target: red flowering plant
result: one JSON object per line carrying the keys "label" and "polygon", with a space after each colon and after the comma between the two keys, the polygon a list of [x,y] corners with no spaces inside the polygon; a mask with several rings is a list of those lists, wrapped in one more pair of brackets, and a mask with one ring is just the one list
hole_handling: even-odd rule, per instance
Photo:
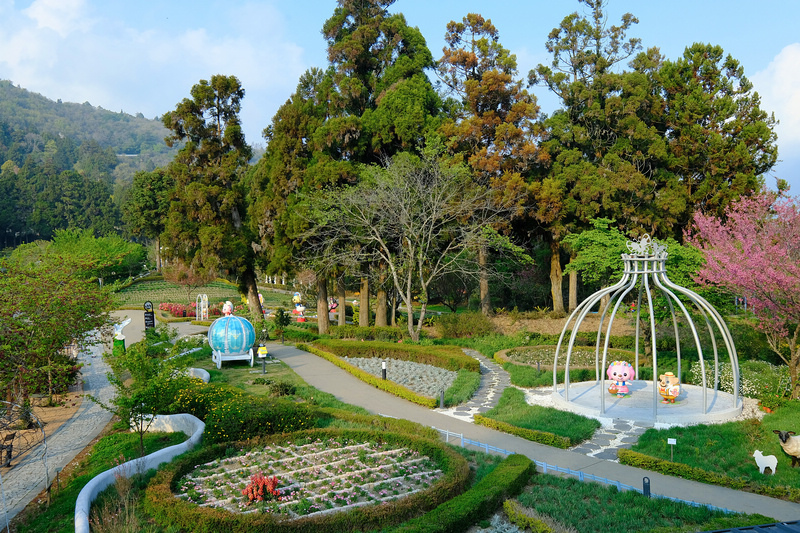
{"label": "red flowering plant", "polygon": [[243,495],[247,497],[250,503],[255,502],[268,501],[280,498],[280,492],[278,489],[279,480],[276,476],[268,477],[263,475],[263,473],[258,473],[250,476],[250,483],[241,491]]}

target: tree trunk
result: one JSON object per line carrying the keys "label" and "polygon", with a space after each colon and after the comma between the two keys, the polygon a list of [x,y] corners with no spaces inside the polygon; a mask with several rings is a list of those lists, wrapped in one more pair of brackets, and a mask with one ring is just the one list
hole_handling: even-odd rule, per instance
{"label": "tree trunk", "polygon": [[376,308],[375,327],[387,327],[387,296],[385,287],[387,278],[386,265],[382,263],[379,268],[379,283],[377,289]]}
{"label": "tree trunk", "polygon": [[360,286],[359,307],[359,327],[369,327],[370,323],[369,288],[368,270],[369,266],[365,264],[362,267],[362,274]]}
{"label": "tree trunk", "polygon": [[551,267],[550,271],[551,289],[551,294],[553,301],[553,309],[554,313],[564,313],[563,291],[562,290],[563,275],[560,263],[560,243],[554,240],[551,244]]}
{"label": "tree trunk", "polygon": [[252,268],[247,268],[242,274],[242,282],[246,290],[246,296],[250,313],[255,320],[263,320],[263,309],[260,302],[257,285],[257,280],[255,272]]}
{"label": "tree trunk", "polygon": [[318,290],[317,299],[317,316],[318,330],[319,334],[327,334],[328,332],[330,323],[329,318],[327,284],[327,279],[323,274],[317,273],[317,286]]}
{"label": "tree trunk", "polygon": [[156,269],[159,273],[162,268],[161,254],[160,247],[160,237],[156,237],[155,242],[155,254]]}
{"label": "tree trunk", "polygon": [[478,252],[479,276],[480,312],[486,316],[491,315],[491,303],[489,290],[488,271],[488,249],[484,246],[480,246]]}
{"label": "tree trunk", "polygon": [[[577,271],[572,270],[569,274],[569,311],[571,312],[576,309],[578,304],[577,300],[578,284],[578,275]],[[573,251],[571,255],[570,261],[574,260],[577,254]]]}
{"label": "tree trunk", "polygon": [[344,281],[344,275],[342,274],[337,278],[338,318],[338,325],[342,326],[346,325],[346,291]]}

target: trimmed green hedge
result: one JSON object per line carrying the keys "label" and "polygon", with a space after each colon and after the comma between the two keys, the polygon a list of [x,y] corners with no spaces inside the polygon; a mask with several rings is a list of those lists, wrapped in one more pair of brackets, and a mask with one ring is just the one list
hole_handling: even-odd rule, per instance
{"label": "trimmed green hedge", "polygon": [[427,514],[409,521],[396,528],[389,530],[393,533],[443,533],[447,532],[458,533],[465,531],[475,523],[493,513],[502,503],[504,499],[519,494],[535,472],[534,462],[522,455],[514,454],[509,456],[482,480],[468,491],[453,499],[446,502]]}
{"label": "trimmed green hedge", "polygon": [[618,456],[620,463],[635,467],[705,483],[722,486],[795,502],[800,502],[800,488],[781,486],[752,485],[745,480],[707,471],[702,469],[649,456],[631,450],[619,449]]}
{"label": "trimmed green hedge", "polygon": [[211,446],[184,456],[156,474],[146,489],[144,507],[157,523],[165,527],[180,528],[197,533],[250,533],[254,531],[269,531],[274,533],[371,531],[388,525],[400,523],[446,502],[464,491],[469,479],[469,466],[464,458],[443,443],[408,435],[365,430],[311,430],[265,438],[253,439],[238,444],[237,448],[249,448],[284,442],[290,439],[294,442],[304,438],[314,439],[345,438],[361,441],[378,441],[407,447],[429,457],[440,465],[445,476],[428,489],[393,502],[356,508],[351,510],[290,520],[283,520],[271,514],[238,514],[223,510],[203,507],[175,498],[174,494],[180,479],[196,466],[224,456],[231,443]]}
{"label": "trimmed green hedge", "polygon": [[362,381],[379,389],[423,406],[430,408],[435,408],[438,404],[438,400],[434,398],[429,398],[418,394],[400,385],[389,380],[384,380],[380,378],[347,363],[339,357],[333,354],[306,344],[298,344],[297,348],[321,357],[325,359],[346,371]]}
{"label": "trimmed green hedge", "polygon": [[317,409],[321,415],[320,419],[321,423],[325,420],[333,421],[334,419],[338,422],[344,421],[361,426],[367,426],[370,430],[384,431],[394,433],[402,433],[430,439],[436,441],[440,440],[440,433],[435,429],[404,419],[356,413],[335,408],[321,407]]}
{"label": "trimmed green hedge", "polygon": [[461,348],[450,346],[424,346],[409,344],[380,342],[376,341],[366,342],[361,342],[321,339],[314,342],[314,345],[340,357],[394,359],[416,362],[455,371],[462,369],[480,373],[480,363],[472,357],[466,355]]}
{"label": "trimmed green hedge", "polygon": [[473,417],[474,423],[524,438],[524,439],[559,448],[566,449],[570,447],[571,443],[570,439],[550,433],[522,428],[503,422],[486,417],[476,413]]}
{"label": "trimmed green hedge", "polygon": [[374,340],[379,341],[391,341],[395,342],[409,338],[408,332],[396,327],[364,327],[353,325],[345,325],[341,326],[331,326],[329,329],[330,338],[341,339]]}
{"label": "trimmed green hedge", "polygon": [[532,533],[552,533],[553,529],[540,519],[525,513],[524,508],[520,503],[512,499],[508,499],[503,504],[503,508],[511,523],[524,530],[530,529]]}

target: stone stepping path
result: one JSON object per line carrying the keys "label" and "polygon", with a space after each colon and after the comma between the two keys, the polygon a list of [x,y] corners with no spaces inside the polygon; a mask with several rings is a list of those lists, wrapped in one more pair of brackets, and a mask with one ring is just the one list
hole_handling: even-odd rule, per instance
{"label": "stone stepping path", "polygon": [[469,422],[473,421],[473,415],[485,413],[497,405],[504,389],[511,386],[509,374],[499,365],[475,350],[464,348],[464,353],[478,360],[480,364],[481,380],[479,389],[467,403],[455,407],[443,409],[438,408],[434,411]]}
{"label": "stone stepping path", "polygon": [[653,422],[641,422],[618,419],[606,419],[606,423],[594,432],[593,438],[569,449],[570,450],[600,459],[617,462],[617,449],[630,449],[637,441],[639,436],[653,426]]}
{"label": "stone stepping path", "polygon": [[[483,414],[497,405],[505,388],[512,386],[509,374],[497,363],[475,350],[464,348],[464,353],[478,360],[481,368],[481,383],[479,389],[467,403],[455,407],[443,409],[435,408],[436,412],[472,423],[475,414]],[[653,422],[641,422],[618,419],[604,419],[603,424],[595,433],[592,438],[570,449],[570,450],[600,459],[618,462],[617,450],[621,448],[630,449],[637,441],[639,436],[653,426]],[[529,404],[551,405],[549,398],[552,389],[548,387],[534,389],[520,389],[526,392],[526,398]],[[536,399],[541,398],[541,402]]]}

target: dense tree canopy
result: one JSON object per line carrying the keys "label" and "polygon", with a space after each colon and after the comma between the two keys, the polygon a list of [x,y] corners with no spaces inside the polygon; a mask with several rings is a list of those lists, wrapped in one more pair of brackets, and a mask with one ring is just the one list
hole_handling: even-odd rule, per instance
{"label": "dense tree canopy", "polygon": [[[311,231],[317,244],[306,252],[317,261],[326,261],[332,264],[382,263],[386,265],[394,285],[409,312],[408,331],[413,340],[418,340],[429,300],[431,283],[447,274],[456,273],[477,275],[474,250],[487,240],[485,228],[509,215],[510,209],[495,202],[496,198],[491,189],[475,184],[464,167],[448,166],[432,148],[420,158],[409,154],[399,154],[384,168],[374,165],[367,167],[361,181],[356,185],[312,196],[308,204],[313,223]],[[414,322],[415,295],[419,295],[419,318]]]}
{"label": "dense tree canopy", "polygon": [[20,402],[31,393],[45,393],[64,392],[77,373],[77,362],[64,351],[72,344],[82,345],[91,341],[97,332],[110,324],[109,311],[113,300],[108,290],[101,289],[98,283],[82,273],[98,268],[100,264],[84,262],[73,256],[46,252],[35,261],[27,261],[23,258],[0,259],[0,310],[0,386],[14,399]]}

